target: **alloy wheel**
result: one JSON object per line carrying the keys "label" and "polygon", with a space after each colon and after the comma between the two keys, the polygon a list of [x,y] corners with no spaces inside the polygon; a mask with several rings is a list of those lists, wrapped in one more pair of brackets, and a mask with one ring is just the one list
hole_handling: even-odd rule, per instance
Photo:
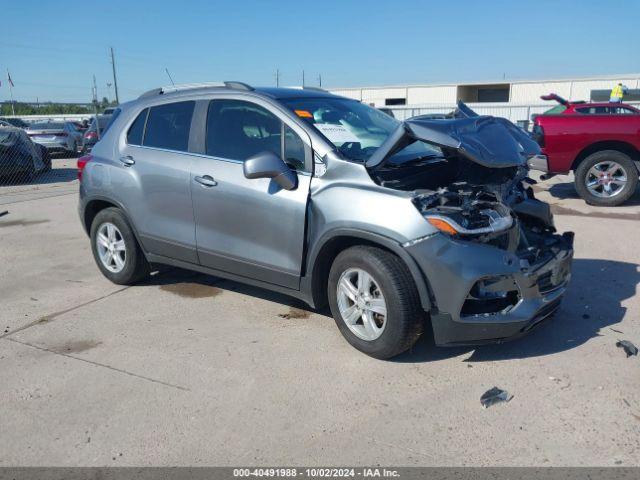
{"label": "alloy wheel", "polygon": [[615,197],[623,191],[627,181],[627,173],[622,165],[614,161],[604,161],[598,163],[591,167],[587,173],[585,180],[585,185],[590,193],[596,197],[607,198]]}
{"label": "alloy wheel", "polygon": [[124,239],[121,232],[114,224],[108,222],[100,225],[96,237],[96,244],[100,260],[104,267],[108,270],[114,273],[118,273],[124,270],[126,258],[126,248]]}
{"label": "alloy wheel", "polygon": [[351,268],[343,272],[338,282],[337,289],[337,302],[341,317],[349,329],[358,337],[366,341],[373,341],[381,336],[386,326],[387,314],[387,307],[385,299],[378,284],[370,274],[361,268]]}

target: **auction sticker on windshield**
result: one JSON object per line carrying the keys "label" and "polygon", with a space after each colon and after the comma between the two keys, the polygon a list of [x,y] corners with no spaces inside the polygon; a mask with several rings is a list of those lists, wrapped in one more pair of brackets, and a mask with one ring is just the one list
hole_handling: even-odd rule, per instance
{"label": "auction sticker on windshield", "polygon": [[344,125],[337,124],[315,123],[314,126],[328,139],[335,144],[340,144],[350,142],[359,142],[360,140],[348,129]]}

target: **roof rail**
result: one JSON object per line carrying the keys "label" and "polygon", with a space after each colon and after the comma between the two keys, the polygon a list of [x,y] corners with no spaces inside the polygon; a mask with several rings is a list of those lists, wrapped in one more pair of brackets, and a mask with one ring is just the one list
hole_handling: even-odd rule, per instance
{"label": "roof rail", "polygon": [[327,90],[320,87],[310,86],[303,86],[302,89],[305,90],[319,91],[323,92],[327,92]]}
{"label": "roof rail", "polygon": [[230,81],[223,82],[210,82],[202,83],[182,84],[166,86],[150,90],[142,94],[137,98],[145,98],[160,95],[167,93],[192,89],[212,87],[224,88],[249,91],[253,91],[255,89],[247,84],[242,82]]}
{"label": "roof rail", "polygon": [[250,91],[254,91],[255,89],[251,86],[245,83],[237,81],[225,81],[224,84],[227,88],[234,89]]}

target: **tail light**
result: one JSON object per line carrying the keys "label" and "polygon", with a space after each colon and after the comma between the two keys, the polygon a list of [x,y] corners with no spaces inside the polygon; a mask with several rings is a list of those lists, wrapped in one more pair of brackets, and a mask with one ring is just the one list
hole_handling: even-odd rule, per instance
{"label": "tail light", "polygon": [[78,178],[81,182],[82,178],[83,171],[87,163],[92,160],[93,156],[89,154],[81,157],[77,160],[78,176]]}
{"label": "tail light", "polygon": [[84,136],[85,139],[97,139],[97,133],[95,132],[89,131],[91,132],[86,132]]}
{"label": "tail light", "polygon": [[544,131],[543,127],[539,124],[535,124],[533,127],[532,132],[532,136],[534,140],[538,143],[540,147],[545,147]]}

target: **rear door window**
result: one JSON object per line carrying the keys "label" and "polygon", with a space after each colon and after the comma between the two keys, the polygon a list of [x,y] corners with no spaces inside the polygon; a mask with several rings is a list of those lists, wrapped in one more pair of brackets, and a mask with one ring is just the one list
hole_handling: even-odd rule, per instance
{"label": "rear door window", "polygon": [[179,102],[172,103],[151,107],[149,110],[144,137],[143,145],[146,146],[178,151],[188,151],[190,127],[195,103],[194,101]]}

